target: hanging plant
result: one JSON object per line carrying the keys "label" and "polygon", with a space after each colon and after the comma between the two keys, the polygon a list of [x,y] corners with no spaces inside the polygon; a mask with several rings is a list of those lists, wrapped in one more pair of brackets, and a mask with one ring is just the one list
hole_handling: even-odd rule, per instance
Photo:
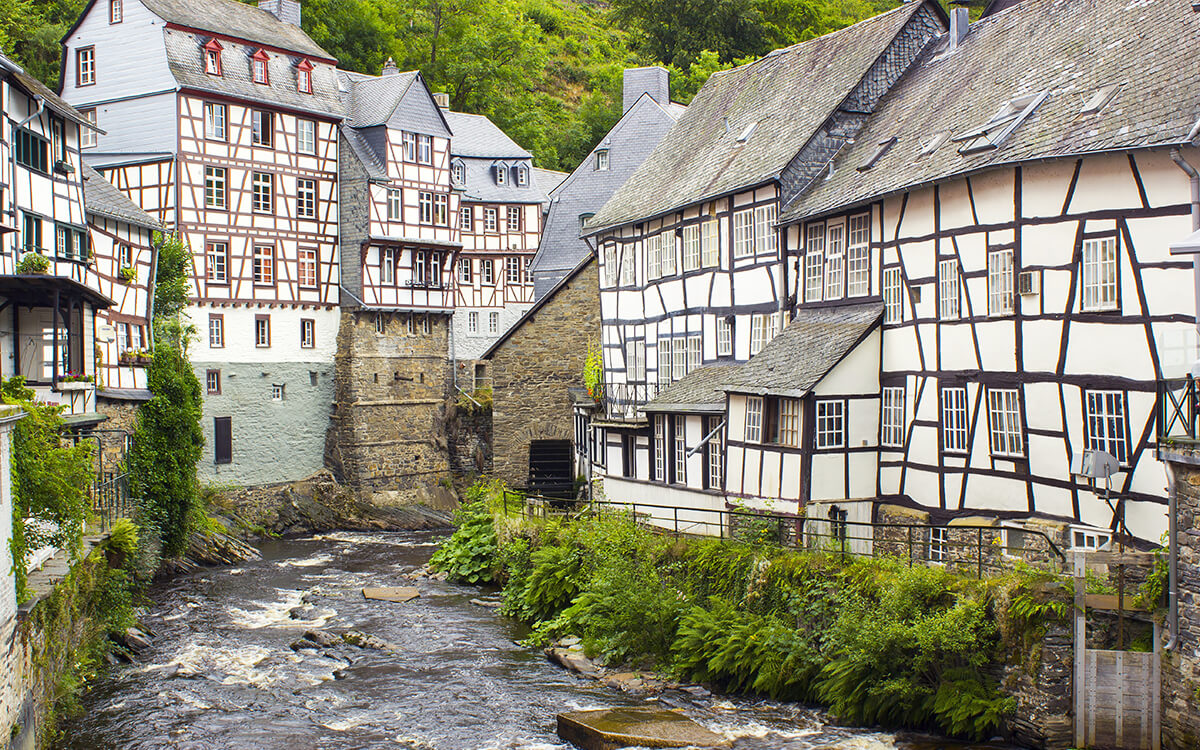
{"label": "hanging plant", "polygon": [[589,341],[583,374],[584,384],[589,395],[597,404],[603,399],[603,362],[601,348],[596,344]]}
{"label": "hanging plant", "polygon": [[19,274],[41,274],[46,273],[50,262],[48,258],[36,252],[26,252],[16,264],[16,272]]}

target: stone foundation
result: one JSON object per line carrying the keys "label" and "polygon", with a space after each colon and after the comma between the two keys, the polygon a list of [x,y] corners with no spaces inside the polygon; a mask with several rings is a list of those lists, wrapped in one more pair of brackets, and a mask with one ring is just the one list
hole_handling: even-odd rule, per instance
{"label": "stone foundation", "polygon": [[98,411],[107,417],[95,433],[99,446],[99,466],[102,475],[121,473],[125,456],[126,436],[132,436],[135,426],[138,412],[142,402],[98,397]]}
{"label": "stone foundation", "polygon": [[1003,728],[1005,736],[1014,743],[1024,747],[1052,749],[1072,747],[1073,741],[1072,700],[1074,651],[1072,634],[1066,626],[1051,626],[1036,648],[1036,652],[1010,656],[1011,661],[1005,668],[1001,683],[1003,692],[1017,700],[1017,710]]}
{"label": "stone foundation", "polygon": [[1162,747],[1168,750],[1200,747],[1200,530],[1196,523],[1200,508],[1200,451],[1170,447],[1159,449],[1160,458],[1167,462],[1175,474],[1173,487],[1176,503],[1176,542],[1178,550],[1178,637],[1174,649],[1162,653]]}

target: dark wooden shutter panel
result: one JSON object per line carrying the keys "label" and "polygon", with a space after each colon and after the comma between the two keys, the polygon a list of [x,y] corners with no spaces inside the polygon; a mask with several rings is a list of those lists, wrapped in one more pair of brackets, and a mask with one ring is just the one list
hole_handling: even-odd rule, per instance
{"label": "dark wooden shutter panel", "polygon": [[232,432],[231,417],[214,417],[214,456],[216,464],[231,463],[232,459]]}

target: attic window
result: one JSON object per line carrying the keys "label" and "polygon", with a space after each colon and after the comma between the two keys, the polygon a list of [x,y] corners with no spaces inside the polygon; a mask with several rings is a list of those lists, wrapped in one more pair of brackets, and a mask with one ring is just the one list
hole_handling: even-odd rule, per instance
{"label": "attic window", "polygon": [[585,227],[588,220],[594,216],[594,213],[583,213],[579,215],[579,221],[581,229]]}
{"label": "attic window", "polygon": [[266,52],[260,48],[253,54],[251,59],[252,69],[252,79],[254,83],[259,84],[269,85],[268,56]]}
{"label": "attic window", "polygon": [[950,138],[950,131],[942,131],[935,134],[922,146],[921,153],[923,155],[931,154],[939,148]]}
{"label": "attic window", "polygon": [[609,151],[606,149],[600,149],[595,152],[595,163],[594,167],[595,171],[607,171],[609,168]]}
{"label": "attic window", "polygon": [[1115,96],[1118,92],[1120,88],[1120,84],[1110,84],[1098,88],[1085,102],[1081,110],[1080,114],[1085,115],[1094,114],[1100,112]]}
{"label": "attic window", "polygon": [[958,150],[960,154],[969,154],[999,148],[1018,126],[1027,119],[1046,96],[1045,91],[1013,99],[1004,104],[996,114],[985,124],[978,128],[953,137],[952,141],[962,143]]}
{"label": "attic window", "polygon": [[741,132],[737,138],[737,143],[745,143],[750,137],[755,130],[758,122],[752,122]]}
{"label": "attic window", "polygon": [[210,75],[222,76],[221,61],[221,51],[224,49],[217,39],[213,39],[204,45],[205,72]]}
{"label": "attic window", "polygon": [[896,143],[897,139],[895,136],[879,142],[866,162],[856,168],[860,172],[868,170],[873,167],[878,160]]}
{"label": "attic window", "polygon": [[528,184],[528,174],[527,169],[523,166],[519,166],[516,170],[516,181],[517,185],[523,187]]}
{"label": "attic window", "polygon": [[499,185],[505,185],[507,182],[507,167],[502,164],[497,166],[496,171],[496,183]]}
{"label": "attic window", "polygon": [[297,66],[297,90],[299,93],[312,94],[312,71],[314,67],[309,60],[303,58]]}
{"label": "attic window", "polygon": [[465,181],[465,164],[461,161],[457,160],[452,163],[452,178],[455,182],[462,183]]}

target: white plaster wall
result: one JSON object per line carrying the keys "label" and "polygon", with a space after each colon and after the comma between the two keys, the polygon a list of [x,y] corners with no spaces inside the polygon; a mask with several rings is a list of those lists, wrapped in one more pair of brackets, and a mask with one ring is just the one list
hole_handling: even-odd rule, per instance
{"label": "white plaster wall", "polygon": [[[189,306],[185,313],[197,329],[197,340],[192,343],[191,360],[199,362],[261,363],[280,362],[333,362],[340,317],[338,309],[294,309],[290,307],[253,307]],[[209,347],[208,325],[210,313],[224,315],[224,348]],[[255,347],[255,315],[271,315],[271,347]],[[315,347],[311,349],[300,348],[300,319],[313,319],[315,323]]]}

